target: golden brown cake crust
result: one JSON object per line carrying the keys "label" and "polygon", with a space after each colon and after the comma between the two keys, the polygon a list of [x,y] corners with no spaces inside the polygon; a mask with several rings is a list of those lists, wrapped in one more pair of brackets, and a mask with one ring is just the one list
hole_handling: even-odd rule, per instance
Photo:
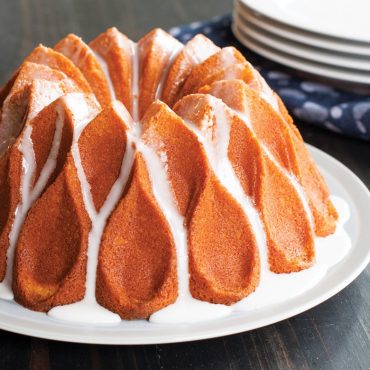
{"label": "golden brown cake crust", "polygon": [[77,36],[73,34],[69,34],[55,45],[54,49],[58,52],[62,54],[73,62],[73,64],[77,66],[87,81],[101,106],[106,107],[110,104],[111,98],[109,88],[101,66],[95,57],[88,45],[87,45]]}
{"label": "golden brown cake crust", "polygon": [[253,90],[255,85],[251,87],[239,80],[216,81],[213,85],[203,87],[199,92],[208,93],[220,98],[229,106],[239,112],[246,113],[251,122],[257,138],[266,146],[283,167],[293,174],[300,183],[307,197],[315,225],[315,232],[317,236],[327,236],[335,231],[338,215],[329,197],[330,193],[328,188],[307,150],[302,138],[283,105],[280,99],[276,96],[280,111],[278,114],[271,106],[258,96],[258,91]]}
{"label": "golden brown cake crust", "polygon": [[172,55],[176,50],[177,48],[181,47],[181,43],[161,29],[155,29],[143,37],[137,44],[139,56],[139,117],[142,118],[150,105],[156,98],[157,93],[161,79],[162,73],[165,69]]}
{"label": "golden brown cake crust", "polygon": [[100,250],[98,272],[97,298],[99,302],[112,311],[119,313],[121,317],[126,319],[147,318],[154,312],[174,302],[177,296],[176,259],[174,241],[166,221],[152,194],[151,185],[144,160],[141,155],[137,154],[133,166],[132,177],[125,194],[110,218],[105,230]]}
{"label": "golden brown cake crust", "polygon": [[81,92],[87,93],[91,93],[92,91],[91,87],[77,67],[67,58],[60,53],[50,48],[40,45],[31,52],[31,54],[24,60],[26,61],[48,66],[49,67],[61,71],[73,81],[74,81],[79,88]]}
{"label": "golden brown cake crust", "polygon": [[[178,247],[168,210],[156,192],[154,173],[146,149],[159,160],[170,189],[170,198],[183,224],[187,240],[189,291],[194,298],[210,302],[231,305],[257,290],[261,273],[261,258],[254,225],[245,207],[219,171],[216,161],[227,161],[242,190],[258,213],[266,239],[269,267],[275,273],[297,272],[312,265],[315,258],[314,237],[334,233],[338,215],[329,197],[329,191],[284,105],[239,51],[232,47],[220,49],[203,35],[196,36],[184,46],[164,31],[156,28],[136,44],[112,27],[87,44],[71,33],[51,49],[40,45],[33,51],[0,92],[0,202],[3,206],[0,210],[0,280],[4,278],[7,268],[7,253],[16,210],[22,203],[24,167],[22,144],[26,130],[31,129],[30,139],[35,170],[30,182],[31,191],[40,178],[53,150],[58,120],[63,120],[60,143],[55,154],[55,165],[49,170],[43,189],[27,210],[16,245],[13,275],[13,290],[16,301],[28,308],[45,312],[54,307],[80,301],[86,294],[89,237],[95,238],[95,216],[102,211],[117,183],[122,185],[104,223],[98,252],[94,297],[99,304],[126,319],[147,318],[155,312],[175,302],[179,294]],[[221,125],[229,139],[221,155],[218,139]],[[120,183],[124,171],[128,182]],[[91,193],[92,205],[87,199]]]}
{"label": "golden brown cake crust", "polygon": [[132,96],[131,92],[132,88],[132,42],[115,28],[110,28],[95,39],[89,43],[90,48],[96,53],[100,55],[106,61],[111,78],[115,93],[116,99],[121,101],[132,115]]}
{"label": "golden brown cake crust", "polygon": [[172,64],[168,72],[162,95],[161,100],[171,107],[179,100],[182,87],[189,76],[194,67],[202,63],[211,56],[220,50],[216,45],[203,35],[198,34],[185,45]]}

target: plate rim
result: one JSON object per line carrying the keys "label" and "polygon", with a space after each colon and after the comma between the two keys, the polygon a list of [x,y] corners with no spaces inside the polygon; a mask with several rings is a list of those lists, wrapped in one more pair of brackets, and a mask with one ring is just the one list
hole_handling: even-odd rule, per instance
{"label": "plate rim", "polygon": [[[97,327],[84,326],[82,331],[80,326],[65,324],[58,321],[59,326],[64,327],[67,331],[51,333],[47,330],[38,327],[31,330],[23,326],[21,321],[14,315],[5,314],[0,310],[0,329],[40,338],[77,343],[96,344],[110,344],[133,345],[174,343],[208,339],[235,334],[263,327],[287,319],[314,307],[338,293],[356,279],[366,267],[370,260],[370,247],[361,256],[361,262],[355,266],[350,266],[350,270],[330,289],[324,291],[296,307],[291,308],[265,318],[255,320],[253,324],[247,320],[237,325],[218,327],[222,319],[208,322],[204,324],[214,324],[215,328],[198,333],[192,330],[186,330],[187,325],[164,325],[164,329],[176,329],[171,331],[171,336],[161,336],[145,333],[135,337],[122,336],[116,337],[102,337],[96,334]],[[307,144],[310,152],[316,162],[340,183],[339,179],[332,173],[338,174],[356,188],[356,193],[351,195],[351,201],[355,201],[353,196],[361,198],[361,212],[370,217],[370,207],[365,209],[366,201],[370,206],[370,191],[357,175],[335,158],[314,146]],[[363,235],[357,240],[349,255],[359,250],[364,251],[358,246],[370,241],[370,237],[361,228]],[[239,316],[243,317],[249,313],[245,312],[235,316],[232,320],[239,320]],[[341,268],[345,271],[344,266],[348,267],[345,263]],[[33,322],[34,320],[29,319],[25,322]],[[162,325],[152,324],[158,327],[162,327]],[[75,333],[70,333],[71,327]],[[308,291],[300,296],[305,295]]]}
{"label": "plate rim", "polygon": [[323,29],[319,30],[314,28],[315,27],[303,26],[295,20],[288,21],[285,16],[284,20],[283,20],[267,8],[262,5],[261,6],[261,2],[254,0],[238,0],[242,3],[247,7],[248,7],[258,14],[262,15],[262,16],[288,26],[296,28],[300,30],[323,36],[327,36],[341,40],[357,43],[370,44],[370,38],[354,38],[343,33],[339,35],[336,33],[328,29],[324,30]]}
{"label": "plate rim", "polygon": [[[267,31],[244,20],[241,15],[236,15],[235,21],[241,30],[248,34],[252,38],[260,43],[272,48],[276,48],[284,52],[293,56],[300,57],[306,60],[319,63],[330,66],[353,70],[357,71],[370,73],[370,57],[365,61],[347,55],[343,55],[341,52],[327,51],[321,48],[316,48],[310,45],[300,43],[296,41],[287,39],[277,35],[274,35]],[[366,67],[361,65],[362,63],[366,64]],[[359,64],[357,67],[352,64]]]}
{"label": "plate rim", "polygon": [[285,56],[278,50],[270,46],[264,45],[261,43],[244,35],[243,31],[239,29],[237,22],[233,22],[231,27],[233,33],[237,39],[239,41],[248,48],[257,53],[282,65],[314,75],[323,77],[334,80],[368,86],[370,82],[369,74],[364,71],[355,71],[351,72],[350,70],[345,71],[342,67],[330,66],[304,59],[294,55],[284,52]]}
{"label": "plate rim", "polygon": [[[368,45],[365,46],[355,45],[343,39],[333,40],[333,37],[321,37],[314,33],[299,29],[255,13],[253,10],[248,7],[240,0],[235,0],[234,10],[234,14],[251,23],[256,26],[269,32],[278,34],[279,36],[288,40],[300,43],[308,46],[320,48],[326,50],[335,52],[341,49],[341,53],[355,56],[366,57],[370,56],[370,50]],[[342,48],[348,48],[345,50]]]}

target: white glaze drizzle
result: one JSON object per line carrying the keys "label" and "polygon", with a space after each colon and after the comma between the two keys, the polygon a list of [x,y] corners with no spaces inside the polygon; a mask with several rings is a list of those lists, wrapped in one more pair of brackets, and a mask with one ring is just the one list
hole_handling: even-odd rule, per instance
{"label": "white glaze drizzle", "polygon": [[[112,101],[116,100],[116,96],[113,83],[110,76],[109,69],[105,60],[95,51],[87,45],[86,46],[87,52],[84,56],[85,59],[87,55],[93,56],[99,65],[101,69],[106,80]],[[74,53],[70,54],[70,49],[69,44],[62,45],[64,46],[59,48],[59,52],[65,55],[77,66],[81,65],[81,60],[80,62],[82,52],[84,49],[84,44],[81,39],[77,47],[74,45],[76,48]]]}
{"label": "white glaze drizzle", "polygon": [[[262,307],[264,302],[269,299],[273,300],[278,298],[280,293],[285,296],[282,287],[289,290],[289,294],[296,293],[298,288],[302,291],[303,287],[299,284],[304,280],[306,274],[310,274],[311,278],[309,286],[316,284],[324,275],[324,269],[317,266],[313,273],[304,272],[297,278],[290,281],[289,277],[291,274],[277,274],[270,272],[269,266],[266,239],[264,243],[257,243],[259,249],[260,261],[261,265],[260,280],[259,284],[255,292],[240,301],[234,305],[234,310],[248,310],[252,307],[258,308]],[[272,162],[282,175],[288,179],[299,197],[309,220],[312,237],[314,234],[314,228],[312,215],[306,198],[300,185],[297,180],[280,165],[265,145],[261,143],[261,147],[264,153]],[[222,107],[223,103],[219,104],[213,104],[213,109],[216,116],[216,121],[220,127],[229,127],[230,123],[228,120]],[[249,118],[245,115],[224,106],[229,112],[238,116],[251,131],[251,134],[254,135],[253,128]],[[225,155],[228,162],[227,151],[229,143],[229,133],[224,132],[222,137],[225,142],[226,150]],[[251,222],[253,229],[256,234],[256,226]],[[239,180],[238,180],[234,172],[235,179],[241,188]],[[231,194],[236,194],[233,188]],[[264,297],[268,294],[269,298]],[[212,97],[211,101],[216,99]],[[229,166],[232,168],[230,161]],[[230,178],[230,174],[226,177]],[[229,191],[231,187],[227,187]],[[258,210],[254,209],[255,213]]]}
{"label": "white glaze drizzle", "polygon": [[80,41],[77,46],[76,42],[74,45],[75,50],[71,55],[70,52],[70,48],[68,43],[64,43],[62,46],[58,44],[58,52],[59,52],[64,55],[69,59],[77,66],[78,66],[81,54],[83,47],[83,43],[81,39],[79,37]]}
{"label": "white glaze drizzle", "polygon": [[[78,139],[88,120],[82,122],[79,129],[75,133],[72,148],[72,153],[81,186],[85,208],[89,216],[92,223],[92,227],[88,239],[88,257],[86,283],[86,291],[83,300],[72,304],[54,307],[47,313],[52,317],[68,321],[91,323],[114,324],[120,322],[120,317],[116,314],[108,310],[97,303],[95,294],[96,282],[96,273],[100,243],[107,219],[118,202],[124,189],[133,165],[134,153],[133,144],[138,141],[137,139],[140,135],[140,129],[139,125],[135,123],[139,118],[138,102],[139,96],[139,57],[136,43],[130,41],[132,60],[132,114],[135,120],[130,122],[132,129],[132,133],[126,131],[127,137],[127,141],[126,152],[123,159],[120,175],[113,186],[104,204],[98,213],[96,210],[92,198],[90,187],[83,169],[78,147]],[[118,102],[114,102],[113,106],[122,119],[130,119],[127,115],[123,107]]]}
{"label": "white glaze drizzle", "polygon": [[131,70],[132,88],[132,105],[131,109],[132,115],[134,121],[137,122],[139,121],[139,66],[139,55],[138,48],[137,44],[131,41],[132,68]]}
{"label": "white glaze drizzle", "polygon": [[164,86],[166,82],[168,75],[170,69],[176,58],[183,48],[184,47],[183,45],[179,43],[174,49],[171,54],[167,63],[166,66],[162,72],[160,80],[158,84],[154,100],[161,99]]}
{"label": "white glaze drizzle", "polygon": [[227,48],[221,49],[220,55],[221,61],[221,63],[225,66],[223,79],[226,80],[231,80],[237,78],[238,76],[234,68],[229,68],[231,67],[237,64],[237,63],[234,56],[233,48],[229,47]]}
{"label": "white glaze drizzle", "polygon": [[[310,231],[313,238],[314,236],[314,222],[312,213],[305,195],[301,185],[300,185],[295,177],[279,164],[266,145],[260,142],[261,147],[264,153],[271,161],[281,174],[286,177],[291,184],[294,190],[298,196],[300,200],[308,219],[310,226]],[[256,136],[255,135],[252,124],[250,118],[246,115],[227,107],[227,110],[238,116],[241,120],[250,130],[252,135]],[[261,272],[261,281],[263,277]]]}
{"label": "white glaze drizzle", "polygon": [[[199,140],[202,144],[206,152],[208,159],[213,170],[220,182],[240,206],[243,210],[252,226],[252,229],[255,231],[256,241],[262,255],[266,253],[261,250],[266,250],[266,239],[261,220],[257,211],[249,198],[245,193],[235,173],[228,156],[228,150],[230,134],[230,123],[226,115],[223,105],[220,100],[210,97],[211,100],[217,100],[213,106],[213,114],[216,121],[216,142],[212,142],[212,137],[203,135],[201,127],[200,129],[193,123],[189,121],[185,121],[190,129],[195,132]],[[208,122],[212,121],[212,117],[203,124],[208,127]],[[263,256],[260,259],[268,261]],[[260,264],[265,264],[263,260]]]}
{"label": "white glaze drizzle", "polygon": [[[310,208],[304,191],[294,175],[281,166],[266,145],[260,141],[261,147],[264,153],[272,162],[281,174],[287,178],[293,187],[300,200],[303,207],[310,223],[311,232],[314,236],[314,221],[311,209]],[[250,119],[247,115],[230,108],[227,108],[232,112],[237,115],[246,126],[250,129],[251,133],[255,136],[253,125]]]}
{"label": "white glaze drizzle", "polygon": [[[266,242],[264,230],[258,214],[248,197],[245,194],[235,174],[227,155],[229,139],[229,123],[222,108],[216,104],[214,108],[214,113],[217,123],[215,144],[207,132],[205,133],[193,123],[189,121],[184,121],[187,125],[196,135],[205,150],[207,157],[214,172],[220,182],[241,207],[248,218],[255,233],[256,241],[261,252],[261,265],[265,267],[267,263]],[[176,303],[161,310],[155,313],[150,317],[150,321],[158,323],[174,323],[193,322],[209,320],[229,314],[232,310],[231,306],[209,304],[203,305],[207,302],[197,301],[191,297],[188,287],[185,286],[184,281],[188,282],[187,257],[186,258],[186,271],[184,266],[178,275],[179,283],[187,289],[185,293],[187,299],[183,299],[180,295]],[[212,119],[212,117],[204,123],[205,128]],[[178,263],[184,263],[184,261],[178,261]],[[181,255],[177,258],[184,258]]]}
{"label": "white glaze drizzle", "polygon": [[[75,131],[71,150],[81,187],[84,205],[91,221],[92,225],[88,238],[87,261],[86,290],[83,300],[69,305],[55,307],[47,313],[52,317],[70,321],[93,323],[116,323],[120,321],[120,317],[116,314],[99,305],[96,300],[95,294],[96,284],[96,275],[101,238],[108,218],[118,202],[123,192],[131,171],[134,155],[134,151],[129,133],[127,136],[127,141],[125,153],[122,162],[119,176],[113,185],[102,207],[97,211],[94,204],[89,183],[86,177],[81,160],[78,144],[78,140],[82,131],[91,120],[91,115],[86,118],[81,119]],[[115,108],[121,103],[115,102]]]}
{"label": "white glaze drizzle", "polygon": [[12,91],[8,96],[4,102],[2,109],[0,124],[0,155],[4,152],[12,141],[14,141],[24,125],[31,120],[45,107],[64,94],[62,87],[63,83],[66,87],[71,85],[67,81],[59,82],[53,82],[41,79],[32,81],[33,86],[31,94],[33,94],[32,98],[23,99],[22,104],[28,105],[23,107],[26,112],[25,117],[19,117],[19,111],[21,111],[20,107],[14,108],[12,101]]}
{"label": "white glaze drizzle", "polygon": [[27,122],[34,118],[42,109],[63,95],[64,95],[64,91],[62,87],[63,83],[58,82],[58,83],[45,80],[33,80],[34,87],[34,91],[35,95],[31,100],[32,104],[32,109],[30,109],[27,118]]}
{"label": "white glaze drizzle", "polygon": [[273,91],[268,85],[264,79],[258,73],[258,77],[256,72],[254,72],[256,77],[260,83],[261,84],[260,89],[260,96],[273,107],[274,110],[281,115],[279,108],[278,101]]}
{"label": "white glaze drizzle", "polygon": [[27,125],[24,130],[19,148],[22,155],[22,164],[23,172],[20,191],[21,199],[16,208],[14,216],[14,220],[9,235],[9,245],[7,251],[7,262],[6,273],[4,279],[0,284],[0,298],[7,299],[13,299],[12,282],[14,257],[15,249],[23,223],[30,208],[35,201],[41,194],[56,166],[61,140],[64,121],[64,112],[58,105],[57,112],[57,116],[55,124],[55,131],[50,151],[47,159],[41,171],[38,180],[32,189],[32,182],[34,178],[36,170],[36,162],[32,139],[31,140],[32,130],[32,125]]}
{"label": "white glaze drizzle", "polygon": [[[304,191],[302,187],[295,176],[277,163],[276,159],[271,152],[264,143],[261,143],[263,147],[265,152],[278,168],[284,172],[289,178],[291,182],[299,196],[304,207],[307,215],[308,215],[312,230],[315,230],[314,218]],[[279,108],[278,100],[276,95],[263,78],[257,71],[254,71],[255,77],[261,84],[260,89],[260,95],[274,110],[281,118],[285,123],[285,119],[282,115]],[[253,126],[250,122],[250,118],[244,119],[247,117],[238,111],[232,110],[237,114],[247,123],[248,122],[251,129],[253,132]],[[287,147],[284,148],[286,156],[289,163],[289,167],[291,168],[290,158]]]}
{"label": "white glaze drizzle", "polygon": [[161,156],[149,147],[141,144],[138,148],[143,155],[151,178],[153,194],[169,225],[174,241],[176,249],[178,284],[178,297],[175,303],[168,306],[152,314],[149,320],[156,323],[176,323],[180,322],[184,323],[197,322],[218,318],[226,315],[231,312],[231,308],[223,305],[214,304],[194,299],[191,295],[189,289],[188,251],[187,242],[187,231],[184,225],[184,218],[179,212],[175,203],[173,193],[167,175],[165,165],[161,160]]}
{"label": "white glaze drizzle", "polygon": [[112,101],[116,100],[116,96],[114,86],[112,81],[107,63],[98,53],[94,51],[90,48],[90,51],[97,61],[104,75],[105,79],[107,83],[111,98]]}
{"label": "white glaze drizzle", "polygon": [[[184,223],[184,218],[178,210],[174,199],[174,195],[167,177],[166,166],[166,157],[165,153],[156,151],[144,143],[141,139],[141,132],[139,122],[129,122],[134,126],[132,140],[135,144],[137,152],[141,153],[146,164],[152,186],[153,195],[167,222],[174,240],[176,250],[178,283],[178,297],[175,303],[151,315],[150,321],[159,323],[164,320],[167,322],[197,322],[224,316],[230,313],[231,309],[226,306],[213,304],[197,300],[192,297],[189,290],[188,254],[187,243],[187,233]],[[124,111],[116,110],[121,116],[127,118]]]}
{"label": "white glaze drizzle", "polygon": [[[185,46],[184,50],[187,56],[191,58],[195,64],[199,64],[206,60],[207,58],[216,53],[216,49],[212,52],[211,53],[209,47],[212,47],[208,44],[207,47],[203,47],[203,45],[199,45],[198,43],[200,38],[200,43],[204,44],[203,43],[202,35],[198,34],[191,40],[188,42],[196,42],[198,46],[196,49],[196,52],[194,52],[194,49],[189,48],[187,43]],[[214,44],[213,46],[216,48]]]}

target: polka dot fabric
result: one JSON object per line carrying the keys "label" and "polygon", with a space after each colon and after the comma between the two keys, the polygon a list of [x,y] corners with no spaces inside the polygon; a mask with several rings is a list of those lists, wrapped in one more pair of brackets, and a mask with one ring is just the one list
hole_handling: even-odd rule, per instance
{"label": "polka dot fabric", "polygon": [[272,88],[280,95],[291,114],[300,120],[329,130],[338,133],[370,141],[370,96],[334,88],[328,85],[308,80],[294,74],[289,69],[256,54],[239,43],[235,38],[231,30],[231,14],[200,22],[195,22],[170,29],[170,33],[184,43],[198,33],[203,33],[220,47],[232,45],[236,46],[260,72]]}

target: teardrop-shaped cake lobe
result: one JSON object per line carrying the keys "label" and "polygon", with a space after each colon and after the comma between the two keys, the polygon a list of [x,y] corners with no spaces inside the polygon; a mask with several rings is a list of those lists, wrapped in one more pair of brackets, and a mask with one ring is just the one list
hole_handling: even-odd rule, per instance
{"label": "teardrop-shaped cake lobe", "polygon": [[165,80],[166,74],[172,60],[177,54],[183,46],[180,42],[164,31],[160,29],[155,29],[140,39],[137,45],[138,49],[139,63],[139,117],[142,118],[150,104],[160,96]]}
{"label": "teardrop-shaped cake lobe", "polygon": [[190,216],[195,203],[203,187],[206,179],[210,170],[206,155],[198,141],[196,136],[184,123],[182,119],[178,116],[164,103],[157,101],[151,105],[142,121],[142,138],[143,142],[154,150],[163,159],[169,181],[170,181],[173,194],[176,205],[183,216]]}
{"label": "teardrop-shaped cake lobe", "polygon": [[[194,298],[216,303],[230,304],[244,297],[255,289],[258,282],[259,274],[258,251],[252,229],[247,217],[239,205],[220,182],[210,165],[206,152],[195,132],[181,119],[163,103],[157,102],[152,104],[143,120],[143,130],[142,137],[144,142],[155,150],[164,163],[175,201],[181,213],[185,218],[188,234],[188,246],[190,281],[190,292]],[[204,112],[194,101],[189,114],[194,115],[194,119],[206,116],[211,112]],[[182,111],[181,100],[176,106],[178,110]],[[189,278],[187,274],[181,278]]]}
{"label": "teardrop-shaped cake lobe", "polygon": [[65,94],[77,91],[78,87],[63,73],[43,65],[28,62],[24,62],[17,72],[10,91],[2,106],[0,126],[0,156],[18,136],[24,125],[46,106],[59,97]]}
{"label": "teardrop-shaped cake lobe", "polygon": [[79,69],[67,58],[62,54],[50,48],[48,48],[42,45],[38,45],[25,59],[25,62],[32,62],[38,64],[45,65],[53,69],[60,70],[58,71],[62,72],[73,81],[75,82],[81,92],[87,94],[93,92],[89,84]]}
{"label": "teardrop-shaped cake lobe", "polygon": [[133,81],[133,55],[135,48],[134,43],[123,34],[113,27],[105,31],[92,41],[89,44],[90,48],[105,61],[107,66],[114,90],[116,99],[122,102],[132,115],[133,113],[132,107],[133,103],[133,91],[132,87]]}
{"label": "teardrop-shaped cake lobe", "polygon": [[179,98],[180,93],[184,83],[194,67],[203,62],[212,55],[216,53],[221,49],[214,44],[214,43],[202,34],[198,34],[185,44],[184,48],[179,53],[174,60],[168,72],[161,96],[159,98],[171,107],[172,107]]}
{"label": "teardrop-shaped cake lobe", "polygon": [[54,49],[72,61],[74,65],[78,67],[89,84],[98,101],[103,108],[107,107],[115,97],[114,90],[110,88],[110,84],[109,83],[110,79],[108,70],[106,70],[104,61],[98,60],[98,56],[94,54],[88,45],[83,42],[81,38],[73,34],[69,34],[55,45]]}
{"label": "teardrop-shaped cake lobe", "polygon": [[176,262],[174,242],[165,218],[154,198],[146,164],[141,154],[137,152],[134,162],[130,181],[123,196],[116,209],[110,218],[105,230],[101,246],[99,258],[97,286],[97,294],[98,302],[112,311],[119,313],[121,317],[126,319],[147,318],[154,312],[174,302],[177,295]]}
{"label": "teardrop-shaped cake lobe", "polygon": [[239,51],[232,47],[226,47],[211,56],[192,70],[183,87],[181,92],[181,96],[185,96],[192,93],[196,93],[203,86],[219,80],[236,79],[241,79],[245,81],[250,81],[253,77],[253,70]]}
{"label": "teardrop-shaped cake lobe", "polygon": [[114,105],[110,105],[97,116],[82,132],[79,139],[78,144],[81,162],[87,181],[90,187],[90,191],[96,212],[99,213],[120,173],[123,160],[126,151],[128,123],[124,121],[114,108]]}
{"label": "teardrop-shaped cake lobe", "polygon": [[338,215],[329,197],[329,190],[307,149],[297,129],[289,116],[285,116],[276,111],[273,105],[268,103],[265,98],[266,94],[273,94],[273,92],[264,93],[248,86],[242,81],[220,81],[199,90],[204,93],[208,93],[220,98],[231,108],[247,117],[257,137],[266,147],[276,160],[286,168],[291,174],[295,176],[302,187],[313,216],[316,235],[325,236],[334,232]]}
{"label": "teardrop-shaped cake lobe", "polygon": [[253,229],[246,215],[226,189],[222,186],[214,176],[208,178],[195,206],[188,228],[189,252],[190,288],[193,297],[208,302],[228,305],[236,302],[253,292],[259,284],[260,270],[259,254]]}
{"label": "teardrop-shaped cake lobe", "polygon": [[25,222],[17,245],[14,268],[13,289],[15,300],[24,306],[33,310],[46,312],[54,306],[71,303],[82,299],[84,295],[86,267],[86,248],[88,235],[90,228],[90,222],[84,208],[77,173],[71,157],[69,157],[62,172],[56,180],[30,210]]}
{"label": "teardrop-shaped cake lobe", "polygon": [[[7,182],[3,186],[8,190],[1,189],[4,197],[1,201],[7,202],[7,208],[6,222],[1,230],[0,239],[0,245],[1,257],[0,261],[1,271],[1,281],[6,277],[11,283],[14,251],[24,221],[30,208],[60,173],[71,145],[73,132],[73,117],[65,111],[65,101],[61,98],[45,108],[32,120],[26,125],[23,131],[9,152],[8,161]],[[47,216],[47,211],[43,210]]]}

